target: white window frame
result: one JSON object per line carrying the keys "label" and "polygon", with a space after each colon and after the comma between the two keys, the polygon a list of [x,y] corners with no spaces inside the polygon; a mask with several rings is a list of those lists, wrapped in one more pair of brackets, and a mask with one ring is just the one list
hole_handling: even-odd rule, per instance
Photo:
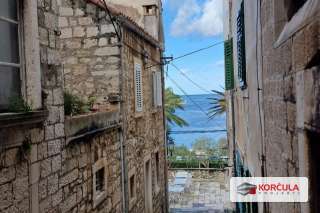
{"label": "white window frame", "polygon": [[153,105],[156,109],[156,107],[161,107],[162,105],[162,73],[159,71],[155,71],[152,73],[153,87]]}
{"label": "white window frame", "polygon": [[135,95],[135,108],[136,112],[142,112],[143,110],[143,82],[142,78],[143,72],[142,65],[141,61],[135,60],[134,65],[134,77]]}
{"label": "white window frame", "polygon": [[[93,196],[93,208],[96,208],[102,201],[106,199],[107,195],[107,162],[105,158],[98,160],[92,167],[92,178]],[[97,173],[100,169],[104,169],[104,189],[102,192],[98,192],[96,189],[96,171]]]}
{"label": "white window frame", "polygon": [[[160,190],[160,154],[159,149],[158,147],[155,151],[154,156],[155,156],[154,160],[155,162],[155,190],[157,194]],[[158,155],[158,163],[157,160],[156,156]]]}
{"label": "white window frame", "polygon": [[[20,76],[20,81],[21,95],[25,100],[29,104],[33,110],[42,109],[41,82],[40,55],[40,50],[38,22],[38,15],[37,0],[33,0],[23,1],[17,0],[18,20],[19,24],[18,28],[19,42],[19,64],[9,63],[1,63],[1,65],[8,66],[13,66],[19,68]],[[22,1],[23,5],[20,5]]]}
{"label": "white window frame", "polygon": [[[135,205],[137,198],[137,191],[136,184],[137,182],[136,169],[134,168],[130,170],[128,174],[129,179],[128,183],[128,187],[129,191],[128,189],[129,199],[129,209],[131,210],[134,205]],[[134,175],[134,188],[133,186],[134,190],[134,197],[131,197],[131,179]]]}

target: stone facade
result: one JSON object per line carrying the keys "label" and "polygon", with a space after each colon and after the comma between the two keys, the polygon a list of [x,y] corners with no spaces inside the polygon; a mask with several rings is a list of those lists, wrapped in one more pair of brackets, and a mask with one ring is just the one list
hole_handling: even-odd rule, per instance
{"label": "stone facade", "polygon": [[[315,153],[320,151],[317,142],[319,138],[318,112],[317,107],[318,103],[319,61],[319,18],[316,12],[320,4],[310,0],[299,8],[294,1],[258,1],[257,5],[244,1],[245,26],[246,66],[247,87],[243,89],[239,87],[237,52],[237,27],[236,23],[241,1],[233,0],[224,5],[228,13],[225,23],[225,39],[233,38],[233,49],[235,89],[227,91],[228,109],[228,133],[231,152],[235,170],[234,175],[247,176],[285,176],[302,176],[309,177],[310,185],[310,202],[298,204],[281,203],[259,204],[259,212],[319,212],[319,188],[314,180],[319,179],[319,173],[315,163],[319,159]],[[250,206],[238,206],[238,211],[242,211]],[[303,14],[307,14],[301,22],[296,20]],[[292,8],[296,8],[293,16],[289,15]],[[241,168],[248,173],[244,174],[236,170]]]}
{"label": "stone facade", "polygon": [[[123,14],[119,15],[113,7],[112,14],[117,19],[115,25],[123,37],[119,39],[113,26],[104,9],[99,5],[83,0],[30,0],[22,4],[25,14],[25,28],[34,26],[36,31],[26,30],[27,33],[39,32],[39,36],[24,35],[25,46],[34,50],[27,52],[26,62],[31,61],[26,68],[26,101],[33,104],[33,112],[24,114],[4,114],[0,116],[0,212],[30,212],[34,213],[57,212],[149,212],[146,208],[147,191],[151,189],[151,212],[167,212],[165,138],[162,106],[153,106],[153,73],[162,69],[159,62],[162,54],[161,41],[155,39],[142,28],[129,19]],[[64,94],[66,90],[86,101],[94,95],[97,112],[72,117],[64,115]],[[143,111],[137,113],[135,107],[136,102],[134,60],[140,61],[142,66]],[[150,177],[146,176],[146,159],[150,164]],[[131,187],[135,189],[135,200],[130,197]],[[130,181],[131,175],[135,176],[134,187]],[[145,185],[147,177],[152,185]]]}

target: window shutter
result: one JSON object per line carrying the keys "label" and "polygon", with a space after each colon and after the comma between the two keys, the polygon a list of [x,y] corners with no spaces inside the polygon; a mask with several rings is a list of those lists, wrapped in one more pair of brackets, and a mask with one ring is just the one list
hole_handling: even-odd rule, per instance
{"label": "window shutter", "polygon": [[226,90],[230,90],[234,88],[234,75],[233,68],[234,70],[233,59],[233,40],[231,39],[224,42],[224,46],[225,62],[225,86]]}
{"label": "window shutter", "polygon": [[162,85],[161,72],[157,72],[156,74],[157,84],[156,83],[157,87],[157,94],[156,92],[157,100],[157,106],[162,106]]}
{"label": "window shutter", "polygon": [[153,103],[154,107],[162,106],[162,89],[161,76],[161,72],[153,72]]}
{"label": "window shutter", "polygon": [[142,73],[141,64],[135,64],[134,74],[135,76],[135,100],[136,110],[137,112],[141,112],[143,108],[143,102],[142,85]]}
{"label": "window shutter", "polygon": [[238,76],[241,89],[246,87],[246,60],[245,41],[245,31],[244,12],[244,2],[242,1],[240,10],[238,14],[237,21],[237,44],[238,64]]}

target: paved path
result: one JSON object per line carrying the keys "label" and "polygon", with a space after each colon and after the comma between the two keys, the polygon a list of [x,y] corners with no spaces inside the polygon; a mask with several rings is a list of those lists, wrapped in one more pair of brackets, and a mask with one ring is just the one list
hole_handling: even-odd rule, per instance
{"label": "paved path", "polygon": [[[190,187],[185,189],[184,192],[178,193],[170,193],[170,212],[175,213],[189,213],[193,212],[198,213],[222,213],[227,212],[232,209],[232,205],[229,201],[229,196],[228,192],[225,187],[224,176],[222,172],[209,173],[203,177],[203,172],[201,172],[202,175],[198,176],[196,172],[192,172],[192,183]],[[175,180],[174,179],[174,175],[173,173],[171,181]]]}

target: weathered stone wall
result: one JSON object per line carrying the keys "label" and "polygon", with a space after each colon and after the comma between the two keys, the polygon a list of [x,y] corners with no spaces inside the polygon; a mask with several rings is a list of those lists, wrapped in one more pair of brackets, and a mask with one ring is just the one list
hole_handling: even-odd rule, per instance
{"label": "weathered stone wall", "polygon": [[[90,139],[86,138],[68,144],[62,152],[62,168],[60,174],[59,186],[63,193],[63,198],[59,208],[63,212],[121,212],[121,176],[119,136],[117,129],[96,136]],[[105,177],[107,181],[106,188],[107,197],[95,206],[94,207],[93,186],[93,166],[99,159],[106,159],[106,163],[105,167],[107,176]]]}
{"label": "weathered stone wall", "polygon": [[[124,117],[124,129],[126,161],[128,171],[135,169],[137,181],[137,186],[136,190],[137,198],[135,203],[130,211],[139,213],[144,211],[145,199],[144,185],[145,181],[144,172],[144,163],[146,158],[150,158],[152,166],[152,186],[153,212],[159,212],[166,211],[165,203],[165,181],[166,183],[165,171],[166,167],[165,162],[164,138],[163,107],[153,107],[152,86],[152,71],[162,69],[158,66],[149,67],[160,61],[160,51],[157,47],[152,46],[130,31],[124,31],[124,43],[122,51],[123,55],[123,77],[127,81],[123,81]],[[137,113],[135,107],[134,61],[137,60],[142,63],[143,112]],[[158,191],[155,182],[156,165],[155,158],[155,151],[159,151],[159,160],[160,168]],[[151,58],[146,61],[142,54],[145,50]]]}
{"label": "weathered stone wall", "polygon": [[[307,164],[309,156],[304,154],[310,145],[306,139],[302,139],[299,135],[310,128],[309,123],[319,119],[316,112],[315,107],[318,103],[318,88],[317,83],[320,79],[316,73],[318,69],[308,69],[315,66],[319,66],[319,61],[308,67],[314,58],[320,46],[319,39],[319,17],[315,19],[296,33],[277,48],[272,48],[279,34],[283,28],[284,24],[279,21],[285,10],[281,2],[271,1],[264,1],[261,8],[262,16],[262,42],[263,66],[262,70],[263,74],[263,97],[265,113],[265,135],[266,157],[266,172],[268,176],[309,176],[308,169],[311,165]],[[270,204],[270,211],[279,213],[279,209],[288,212],[310,212],[304,206],[284,204]],[[315,130],[319,130],[319,125],[311,125]]]}
{"label": "weathered stone wall", "polygon": [[[234,42],[234,53],[236,88],[234,92],[234,116],[230,121],[235,120],[235,135],[230,137],[236,141],[236,150],[240,151],[245,168],[248,168],[251,174],[257,176],[307,176],[312,180],[310,168],[315,168],[310,159],[310,148],[315,141],[309,141],[306,132],[319,132],[319,119],[317,106],[319,102],[318,83],[320,79],[318,74],[319,66],[319,51],[320,43],[319,18],[315,17],[299,30],[286,40],[279,47],[275,45],[286,24],[290,21],[287,15],[287,8],[290,2],[286,1],[260,1],[261,5],[255,5],[245,2],[246,49],[247,69],[247,81],[248,85],[245,90],[240,90],[237,80],[237,76],[236,23],[237,14],[241,1],[232,0],[232,21],[231,25]],[[268,212],[311,212],[310,203],[303,204],[271,203],[263,205]],[[259,204],[259,210],[263,212],[263,206]],[[232,96],[228,93],[229,105]],[[229,117],[233,111],[229,108]],[[310,194],[317,193],[315,189]],[[230,132],[233,127],[229,127]]]}
{"label": "weathered stone wall", "polygon": [[84,100],[88,100],[88,97],[93,96],[97,98],[97,103],[104,112],[109,107],[108,100],[108,95],[116,93],[119,94],[119,79],[120,61],[119,42],[114,29],[105,11],[94,5],[82,0],[76,1],[73,6],[70,1],[64,0],[60,9],[59,26],[61,33],[60,47],[62,52],[66,90],[76,95],[81,96]]}

